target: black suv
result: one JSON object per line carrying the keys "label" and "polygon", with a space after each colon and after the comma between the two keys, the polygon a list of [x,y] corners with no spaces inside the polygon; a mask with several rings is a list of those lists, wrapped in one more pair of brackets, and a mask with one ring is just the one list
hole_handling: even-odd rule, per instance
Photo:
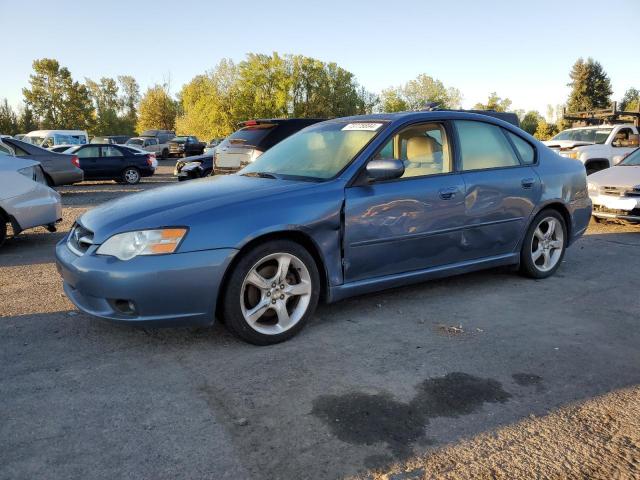
{"label": "black suv", "polygon": [[234,173],[253,161],[271,147],[307,126],[326,120],[323,119],[293,118],[291,119],[263,119],[251,120],[240,123],[241,128],[228,137],[216,147],[214,155],[214,174],[223,174]]}

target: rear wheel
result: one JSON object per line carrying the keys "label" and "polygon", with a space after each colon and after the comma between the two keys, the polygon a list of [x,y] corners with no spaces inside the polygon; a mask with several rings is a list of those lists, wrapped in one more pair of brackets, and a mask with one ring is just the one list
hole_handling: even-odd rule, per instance
{"label": "rear wheel", "polygon": [[134,185],[140,182],[141,177],[140,173],[138,169],[134,167],[128,167],[123,171],[122,176],[122,182],[130,185]]}
{"label": "rear wheel", "polygon": [[202,177],[205,177],[212,176],[212,170],[210,169],[205,170],[202,174]]}
{"label": "rear wheel", "polygon": [[243,256],[233,270],[224,293],[223,304],[223,315],[227,328],[235,335],[248,342],[258,345],[274,344],[289,339],[299,332],[313,314],[318,302],[320,290],[320,281],[317,267],[311,255],[299,244],[284,239],[265,243],[256,247]]}
{"label": "rear wheel", "polygon": [[554,274],[559,267],[566,251],[567,231],[564,219],[557,211],[548,209],[539,213],[531,224],[525,237],[521,252],[521,270],[523,274],[533,278],[546,278]]}
{"label": "rear wheel", "polygon": [[2,213],[0,213],[0,245],[1,247],[4,243],[6,239],[7,233],[7,221],[5,217],[4,217]]}

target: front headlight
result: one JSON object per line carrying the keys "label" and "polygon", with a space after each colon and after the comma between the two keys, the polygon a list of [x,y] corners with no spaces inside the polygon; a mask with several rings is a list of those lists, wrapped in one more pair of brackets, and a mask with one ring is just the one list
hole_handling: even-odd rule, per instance
{"label": "front headlight", "polygon": [[567,152],[562,152],[561,155],[567,158],[576,159],[579,157],[579,152],[577,151],[565,151]]}
{"label": "front headlight", "polygon": [[167,229],[147,230],[129,232],[118,234],[111,237],[100,246],[96,252],[99,255],[113,256],[124,261],[129,260],[139,255],[157,255],[174,253],[187,232],[186,228],[165,228]]}

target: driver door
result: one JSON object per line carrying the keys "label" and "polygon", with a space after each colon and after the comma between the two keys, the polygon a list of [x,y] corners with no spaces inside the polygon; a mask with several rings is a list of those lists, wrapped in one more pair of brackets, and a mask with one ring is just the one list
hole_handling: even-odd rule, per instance
{"label": "driver door", "polygon": [[378,159],[392,158],[402,160],[405,165],[405,172],[401,178],[371,183],[361,182],[345,190],[345,220],[344,257],[345,281],[350,282],[455,263],[460,255],[461,231],[465,216],[465,186],[462,176],[455,172],[447,125],[435,122],[412,125],[395,134],[373,158]]}

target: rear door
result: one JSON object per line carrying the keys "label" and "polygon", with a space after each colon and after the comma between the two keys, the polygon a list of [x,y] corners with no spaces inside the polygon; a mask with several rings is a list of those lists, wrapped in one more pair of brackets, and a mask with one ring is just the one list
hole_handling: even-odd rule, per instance
{"label": "rear door", "polygon": [[541,195],[541,181],[531,165],[535,162],[535,150],[526,140],[495,125],[483,122],[466,120],[453,122],[456,128],[460,161],[459,167],[466,187],[465,200],[465,228],[462,232],[462,260],[472,260],[507,254],[515,252],[521,239],[524,235],[528,220]]}
{"label": "rear door", "polygon": [[100,177],[100,147],[89,145],[79,149],[75,154],[78,158],[80,163],[80,167],[84,172],[85,179],[98,178]]}
{"label": "rear door", "polygon": [[123,153],[115,146],[110,145],[100,147],[101,153],[99,172],[99,176],[106,178],[118,178],[125,167],[126,159]]}

